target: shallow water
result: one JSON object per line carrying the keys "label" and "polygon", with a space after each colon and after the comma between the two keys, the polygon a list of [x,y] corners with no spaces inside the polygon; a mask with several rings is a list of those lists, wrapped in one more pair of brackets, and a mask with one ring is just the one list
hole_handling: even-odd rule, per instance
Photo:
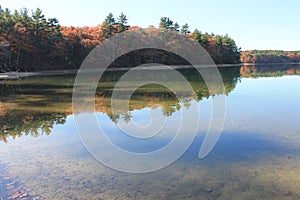
{"label": "shallow water", "polygon": [[[190,112],[200,107],[200,126],[193,144],[174,164],[157,171],[144,174],[133,174],[116,171],[102,164],[90,155],[80,140],[75,127],[74,116],[72,112],[72,86],[75,75],[30,77],[26,79],[1,81],[0,121],[1,125],[0,162],[0,196],[4,199],[12,198],[27,199],[300,199],[300,129],[298,124],[300,120],[300,89],[300,66],[244,66],[239,68],[230,68],[220,70],[225,84],[227,109],[224,127],[220,138],[210,154],[204,159],[198,159],[198,153],[209,123],[211,108],[211,98],[204,84],[191,70],[181,70],[197,93],[184,100],[177,100],[168,89],[155,85],[149,85],[139,89],[131,99],[128,112],[112,115],[110,105],[110,95],[117,75],[110,72],[103,79],[105,86],[98,88],[95,103],[97,118],[113,142],[125,149],[136,152],[146,152],[160,148],[169,142],[183,108]],[[144,125],[150,123],[149,110],[159,117],[167,118],[169,125],[165,135],[156,137],[151,141],[133,142],[122,134],[115,124],[131,121]],[[189,134],[189,126],[185,125],[185,131]]]}

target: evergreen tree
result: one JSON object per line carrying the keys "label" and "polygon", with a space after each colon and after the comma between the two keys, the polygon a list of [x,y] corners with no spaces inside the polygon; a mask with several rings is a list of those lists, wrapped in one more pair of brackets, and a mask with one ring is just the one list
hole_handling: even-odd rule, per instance
{"label": "evergreen tree", "polygon": [[111,37],[113,35],[115,20],[112,13],[108,13],[110,14],[105,18],[105,20],[103,24],[102,30],[103,34],[104,37],[107,38]]}
{"label": "evergreen tree", "polygon": [[110,14],[105,18],[105,22],[109,25],[113,25],[115,22],[115,20],[112,13],[108,13]]}
{"label": "evergreen tree", "polygon": [[127,26],[128,20],[125,14],[122,13],[124,12],[122,12],[119,17],[118,20],[119,26],[120,24],[120,28],[119,32],[123,32],[127,30],[128,30],[128,24]]}
{"label": "evergreen tree", "polygon": [[6,40],[2,40],[4,41],[0,41],[0,70],[3,70],[4,66],[1,66],[1,63],[6,63],[6,61],[9,57],[10,53],[9,48],[10,45],[8,41]]}
{"label": "evergreen tree", "polygon": [[190,33],[189,28],[189,26],[186,22],[182,27],[180,31],[183,35],[185,35],[189,33]]}
{"label": "evergreen tree", "polygon": [[201,43],[204,45],[208,45],[209,40],[209,36],[210,37],[208,33],[206,32],[205,34],[201,34]]}
{"label": "evergreen tree", "polygon": [[164,29],[173,30],[174,28],[173,21],[169,19],[171,18],[166,17],[161,17],[159,25],[160,28]]}
{"label": "evergreen tree", "polygon": [[176,22],[174,25],[174,29],[173,27],[174,31],[177,31],[178,32],[180,27],[178,23]]}
{"label": "evergreen tree", "polygon": [[198,42],[201,43],[201,36],[202,36],[201,32],[197,29],[195,29],[193,33],[193,39]]}
{"label": "evergreen tree", "polygon": [[39,49],[42,46],[41,41],[41,39],[47,26],[47,22],[44,15],[42,14],[42,10],[38,8],[32,13],[33,24],[33,28],[35,39],[35,44]]}

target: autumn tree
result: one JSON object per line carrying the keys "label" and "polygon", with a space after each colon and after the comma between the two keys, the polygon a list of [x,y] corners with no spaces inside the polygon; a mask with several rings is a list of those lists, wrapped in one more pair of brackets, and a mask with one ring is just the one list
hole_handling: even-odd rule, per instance
{"label": "autumn tree", "polygon": [[248,51],[243,51],[241,54],[241,62],[246,63],[300,63],[300,51],[291,51],[271,50],[250,50]]}
{"label": "autumn tree", "polygon": [[[29,14],[29,10],[25,8],[11,12],[9,9],[0,9],[0,66],[10,70],[23,70],[30,69],[34,70],[78,67],[91,50],[103,41],[104,39],[127,30],[132,31],[138,31],[143,29],[137,26],[129,27],[127,16],[123,13],[120,14],[116,21],[112,13],[107,16],[102,24],[94,27],[61,27],[57,18],[46,18],[41,9],[36,9]],[[216,63],[235,63],[239,62],[240,49],[236,45],[234,40],[227,35],[226,36],[203,33],[197,29],[191,35],[188,24],[184,24],[181,28],[177,22],[175,22],[167,17],[161,17],[159,25],[159,29],[166,30],[177,31],[193,39],[203,46],[210,54]],[[261,52],[255,52],[252,59],[247,59],[247,54],[242,55],[243,60],[250,60],[252,63],[258,61],[263,62],[270,60],[277,62],[283,60],[286,62],[299,60],[299,54],[286,52],[272,52],[268,54]],[[158,59],[167,64],[175,64],[182,63],[182,60],[170,55],[165,52],[154,52],[159,56],[155,58],[153,50],[148,50],[142,53],[146,62],[150,61],[152,62]],[[125,61],[129,63],[133,62],[133,59]],[[142,58],[135,58],[139,63]],[[121,59],[122,65],[127,65]],[[168,62],[164,61],[171,57]],[[154,32],[156,28],[152,26]]]}
{"label": "autumn tree", "polygon": [[[4,10],[0,10],[0,20],[1,26],[0,33],[0,37],[8,41],[9,45],[10,55],[4,64],[2,60],[2,65],[6,65],[16,70],[21,69],[25,69],[32,65],[41,66],[45,64],[53,61],[58,58],[57,51],[58,43],[62,43],[62,39],[59,24],[57,19],[51,18],[47,20],[40,9],[35,9],[30,16],[28,9],[24,8],[19,11],[15,10],[12,14],[8,9]],[[55,52],[55,56],[51,55]]]}

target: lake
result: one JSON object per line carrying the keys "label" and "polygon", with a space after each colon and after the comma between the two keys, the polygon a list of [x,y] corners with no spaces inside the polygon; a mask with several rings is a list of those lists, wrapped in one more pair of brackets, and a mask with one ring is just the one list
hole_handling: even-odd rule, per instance
{"label": "lake", "polygon": [[[150,152],[168,145],[177,129],[181,111],[189,113],[199,108],[199,126],[193,143],[181,157],[172,164],[161,169],[148,173],[137,174],[117,171],[101,163],[88,152],[77,133],[74,119],[78,113],[72,114],[72,98],[73,86],[76,74],[33,76],[9,80],[1,80],[0,113],[0,199],[174,199],[300,199],[300,90],[300,65],[273,65],[249,66],[219,68],[226,89],[222,92],[226,97],[226,117],[221,135],[212,151],[203,160],[197,157],[211,117],[211,100],[220,94],[219,90],[210,93],[201,76],[193,69],[184,69],[178,70],[188,81],[195,92],[178,99],[170,89],[157,84],[148,84],[137,89],[129,101],[128,110],[116,110],[112,113],[111,102],[112,92],[116,83],[125,71],[107,71],[101,79],[95,95],[95,109],[97,119],[111,141],[120,147],[132,152]],[[150,123],[149,112],[167,122],[164,136],[156,136],[149,140],[133,140],[124,135],[117,125],[134,122],[143,127]],[[187,135],[192,134],[188,122],[182,126]],[[193,121],[192,116],[187,115],[187,121]]]}

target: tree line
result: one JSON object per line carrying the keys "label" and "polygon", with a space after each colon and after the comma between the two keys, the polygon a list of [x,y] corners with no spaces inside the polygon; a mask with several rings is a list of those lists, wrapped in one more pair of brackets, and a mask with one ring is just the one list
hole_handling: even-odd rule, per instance
{"label": "tree line", "polygon": [[216,64],[233,64],[240,63],[240,54],[241,50],[236,44],[234,40],[230,38],[228,34],[224,35],[216,35],[213,33],[209,34],[208,32],[203,33],[196,28],[193,32],[190,31],[188,23],[185,23],[181,28],[177,22],[173,22],[170,18],[166,17],[162,17],[159,24],[159,28],[176,31],[188,36],[201,44],[202,47],[206,49]]}
{"label": "tree line", "polygon": [[[2,9],[0,5],[0,70],[10,71],[15,70],[23,71],[30,70],[73,69],[79,68],[81,63],[91,50],[107,38],[122,32],[141,29],[139,26],[130,26],[126,15],[122,12],[116,19],[111,12],[100,25],[92,27],[71,27],[61,26],[57,18],[46,18],[42,11],[38,7],[35,11],[25,8],[11,12],[9,9]],[[201,44],[208,52],[216,63],[240,63],[240,50],[232,39],[227,35],[219,35],[203,33],[197,29],[191,32],[187,23],[180,27],[178,23],[173,21],[167,17],[162,17],[159,23],[159,27],[149,26],[151,28],[176,31],[193,39]]]}
{"label": "tree line", "polygon": [[250,51],[245,51],[241,52],[241,62],[246,63],[300,63],[300,51],[292,51],[272,50],[248,50]]}

